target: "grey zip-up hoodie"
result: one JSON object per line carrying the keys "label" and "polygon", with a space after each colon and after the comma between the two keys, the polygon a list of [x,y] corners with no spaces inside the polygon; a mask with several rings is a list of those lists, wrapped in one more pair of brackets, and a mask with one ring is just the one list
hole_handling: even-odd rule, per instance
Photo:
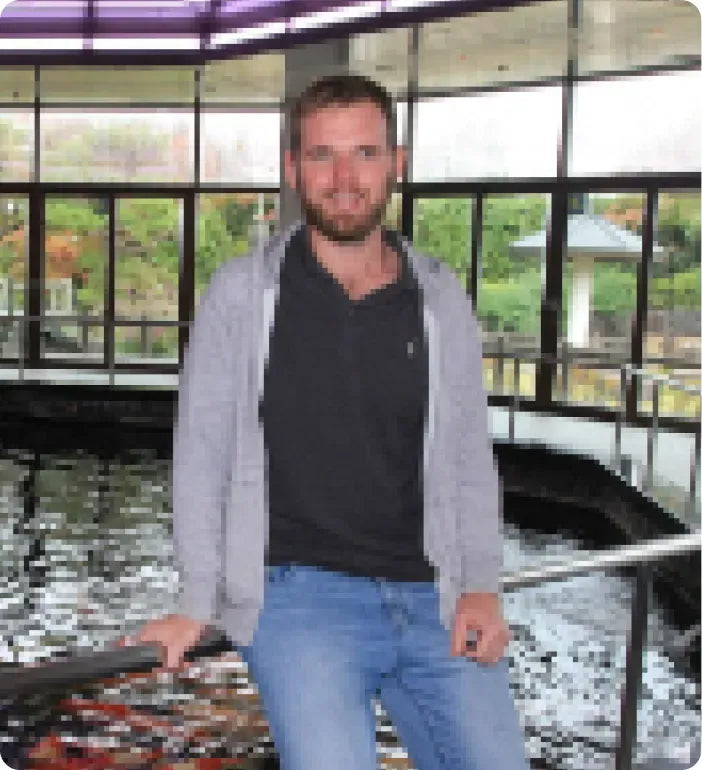
{"label": "grey zip-up hoodie", "polygon": [[[259,405],[279,288],[279,270],[291,235],[302,225],[300,221],[245,256],[229,259],[216,270],[195,314],[180,380],[173,455],[173,527],[175,562],[180,574],[179,612],[222,629],[237,646],[251,644],[263,598],[265,554],[268,541],[267,467]],[[441,621],[450,631],[457,599],[463,592],[498,592],[502,560],[502,518],[499,482],[487,425],[487,401],[482,382],[482,352],[478,326],[465,291],[451,270],[437,259],[418,254],[404,238],[399,239],[420,284],[429,362],[429,390],[423,452],[424,554],[436,569]]]}

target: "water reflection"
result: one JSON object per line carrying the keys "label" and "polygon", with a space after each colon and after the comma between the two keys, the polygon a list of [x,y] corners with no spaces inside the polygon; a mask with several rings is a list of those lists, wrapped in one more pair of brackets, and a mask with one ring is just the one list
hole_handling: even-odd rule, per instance
{"label": "water reflection", "polygon": [[[174,606],[178,578],[172,567],[170,520],[170,460],[152,452],[134,451],[100,457],[79,453],[66,455],[4,450],[0,458],[0,613],[0,662],[23,664],[59,656],[67,651],[100,649],[148,619],[169,612]],[[528,741],[528,756],[551,760],[562,769],[597,770],[611,767],[618,731],[620,686],[623,681],[631,592],[630,581],[605,572],[505,593],[504,610],[515,637],[509,649],[512,686]],[[639,713],[637,761],[658,758],[690,763],[692,745],[699,741],[699,693],[695,683],[677,672],[666,652],[677,632],[663,621],[660,603],[654,594],[644,664],[643,700]],[[505,524],[505,570],[512,571],[546,557],[566,559],[580,548],[579,542],[560,535],[548,536]],[[176,698],[177,683],[171,682],[169,699]]]}

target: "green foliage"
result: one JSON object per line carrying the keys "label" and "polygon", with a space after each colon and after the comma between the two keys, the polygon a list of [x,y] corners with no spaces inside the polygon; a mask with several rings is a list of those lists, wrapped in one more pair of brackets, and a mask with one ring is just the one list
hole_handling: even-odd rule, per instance
{"label": "green foliage", "polygon": [[[546,226],[547,201],[543,195],[488,195],[484,201],[483,256],[478,310],[486,328],[529,334],[538,333],[541,298],[541,267],[539,258],[524,259],[510,251],[511,243]],[[176,296],[179,271],[179,202],[174,199],[124,199],[119,200],[117,228],[118,246],[117,282],[139,296],[139,305],[151,314],[167,301],[163,292]],[[699,194],[661,194],[657,238],[671,256],[662,264],[654,262],[650,284],[651,307],[700,309],[701,299]],[[79,302],[86,308],[102,308],[107,247],[107,216],[104,200],[48,197],[45,220],[47,236],[58,234],[75,245],[75,257],[69,272],[85,279],[77,292]],[[198,293],[206,287],[217,267],[225,260],[248,252],[258,209],[256,195],[208,194],[199,197],[195,278]],[[417,201],[413,242],[418,250],[441,258],[457,272],[463,284],[470,268],[472,199],[466,197],[425,198]],[[596,263],[593,306],[599,312],[630,316],[636,304],[636,265]],[[17,237],[26,224],[26,205],[12,213],[0,205],[0,274],[6,274],[19,257],[23,259],[23,238]],[[640,194],[612,199],[595,198],[595,211],[629,217],[624,225],[636,229],[635,212],[641,210]],[[564,314],[567,310],[571,282],[568,266],[563,280]],[[159,337],[151,343],[159,354],[172,346],[167,337]],[[269,214],[274,206],[275,195],[265,194],[263,209]]]}
{"label": "green foliage", "polygon": [[510,245],[520,238],[538,231],[546,226],[547,201],[543,195],[505,196],[492,195],[485,198],[483,215],[482,270],[483,281],[491,282],[504,281],[534,269],[534,260],[514,256],[510,251]]}
{"label": "green foliage", "polygon": [[73,266],[73,275],[83,274],[87,277],[78,288],[76,294],[77,301],[83,307],[89,309],[101,308],[104,303],[104,275],[106,259],[106,243],[108,224],[107,215],[99,210],[98,202],[92,200],[47,198],[45,210],[45,222],[46,234],[63,233],[78,238],[77,256]]}
{"label": "green foliage", "polygon": [[[201,196],[198,224],[198,234],[195,271],[195,279],[196,291],[201,292],[206,288],[218,266],[232,257],[242,256],[250,250],[252,230],[256,225],[258,210],[257,195],[205,195]],[[270,217],[275,208],[275,194],[265,194],[263,200],[263,214],[266,218],[268,235],[270,234],[272,223]]]}
{"label": "green foliage", "polygon": [[699,310],[702,304],[701,282],[702,278],[699,264],[692,269],[672,275],[672,278],[668,277],[654,278],[651,282],[650,303],[652,307],[660,309],[671,307]]}
{"label": "green foliage", "polygon": [[504,331],[527,335],[539,333],[541,294],[541,271],[532,270],[506,280],[492,282],[484,280],[480,286],[478,297],[478,310],[485,331]]}
{"label": "green foliage", "polygon": [[593,305],[595,310],[630,316],[636,306],[636,288],[637,278],[635,265],[602,264],[596,262],[594,270]]}
{"label": "green foliage", "polygon": [[[541,267],[539,258],[523,258],[512,253],[509,248],[513,242],[544,227],[547,204],[542,195],[510,196],[495,196],[486,197],[484,207],[482,278],[479,291],[479,313],[486,329],[510,331],[525,334],[538,334],[541,297]],[[419,251],[438,257],[448,264],[459,276],[464,286],[470,270],[472,201],[468,198],[429,198],[417,200],[414,233],[414,244]]]}
{"label": "green foliage", "polygon": [[672,272],[681,273],[699,268],[701,247],[700,198],[699,193],[691,194],[661,194],[659,203],[657,237],[657,241],[670,255],[667,269]]}
{"label": "green foliage", "polygon": [[443,199],[435,198],[417,200],[413,244],[420,252],[432,255],[447,263],[456,273],[463,274],[470,269],[471,200],[464,198]]}
{"label": "green foliage", "polygon": [[241,253],[241,249],[246,247],[247,241],[234,239],[227,229],[226,223],[219,211],[208,201],[202,203],[197,229],[197,242],[198,246],[196,254],[195,277],[196,289],[202,291],[209,283],[212,276],[225,254],[232,256],[236,253]]}

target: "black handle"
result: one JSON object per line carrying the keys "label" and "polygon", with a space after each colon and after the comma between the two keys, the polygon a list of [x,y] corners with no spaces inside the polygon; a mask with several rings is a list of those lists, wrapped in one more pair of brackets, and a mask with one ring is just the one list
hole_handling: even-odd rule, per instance
{"label": "black handle", "polygon": [[[88,682],[123,674],[150,670],[162,664],[161,648],[156,643],[111,649],[87,655],[77,656],[61,661],[47,663],[32,668],[18,667],[7,670],[0,669],[0,698],[17,698],[51,689],[69,689]],[[225,634],[213,627],[207,626],[197,643],[187,651],[184,657],[189,662],[205,656],[217,655],[233,650],[234,646]]]}

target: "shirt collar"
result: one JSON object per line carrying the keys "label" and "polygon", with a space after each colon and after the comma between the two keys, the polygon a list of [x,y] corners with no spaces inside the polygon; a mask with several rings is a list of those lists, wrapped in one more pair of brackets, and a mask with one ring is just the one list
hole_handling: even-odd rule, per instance
{"label": "shirt collar", "polygon": [[[409,261],[407,252],[397,231],[389,229],[382,228],[382,237],[384,242],[389,245],[399,254],[401,262],[400,278],[387,288],[394,288],[398,290],[414,290],[416,286],[416,279]],[[319,262],[314,255],[308,235],[309,231],[304,223],[291,239],[291,244],[300,258],[303,266],[308,275],[318,278],[331,278],[329,273]]]}

